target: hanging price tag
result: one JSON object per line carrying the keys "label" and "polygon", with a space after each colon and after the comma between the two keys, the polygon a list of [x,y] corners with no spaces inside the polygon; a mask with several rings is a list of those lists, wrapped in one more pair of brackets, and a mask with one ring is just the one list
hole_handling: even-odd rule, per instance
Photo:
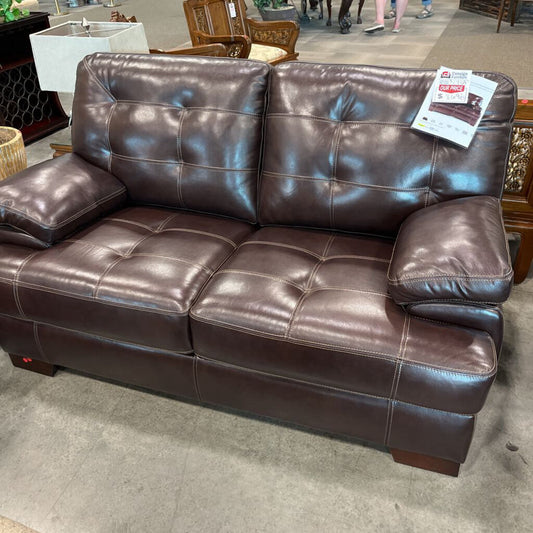
{"label": "hanging price tag", "polygon": [[236,18],[237,16],[236,10],[234,2],[229,2],[228,4],[230,16],[233,18]]}

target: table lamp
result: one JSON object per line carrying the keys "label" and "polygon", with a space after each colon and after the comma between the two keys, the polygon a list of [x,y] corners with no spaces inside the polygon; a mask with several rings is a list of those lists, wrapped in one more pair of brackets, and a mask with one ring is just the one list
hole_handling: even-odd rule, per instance
{"label": "table lamp", "polygon": [[84,18],[83,22],[68,22],[30,35],[30,39],[39,82],[42,90],[74,93],[77,65],[85,56],[97,52],[106,52],[149,53],[149,48],[142,23],[104,22],[88,22]]}

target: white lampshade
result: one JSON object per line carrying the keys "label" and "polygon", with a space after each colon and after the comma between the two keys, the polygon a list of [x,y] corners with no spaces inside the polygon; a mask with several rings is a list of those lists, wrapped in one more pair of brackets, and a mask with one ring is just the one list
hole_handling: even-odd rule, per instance
{"label": "white lampshade", "polygon": [[41,90],[74,93],[77,65],[85,56],[97,52],[114,52],[149,53],[149,48],[142,23],[102,22],[89,22],[90,27],[88,32],[82,27],[82,23],[71,21],[30,35],[30,39],[39,82]]}

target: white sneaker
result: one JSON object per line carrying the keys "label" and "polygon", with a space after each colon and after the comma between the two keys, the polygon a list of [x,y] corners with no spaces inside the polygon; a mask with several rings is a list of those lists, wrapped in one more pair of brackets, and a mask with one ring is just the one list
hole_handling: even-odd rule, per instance
{"label": "white sneaker", "polygon": [[384,25],[380,23],[374,23],[373,25],[365,29],[364,32],[367,34],[372,34],[378,31],[380,31],[384,30]]}

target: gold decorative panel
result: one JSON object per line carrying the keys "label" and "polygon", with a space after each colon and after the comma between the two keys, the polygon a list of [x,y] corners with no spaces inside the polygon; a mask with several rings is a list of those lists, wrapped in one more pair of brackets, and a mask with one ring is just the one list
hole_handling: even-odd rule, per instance
{"label": "gold decorative panel", "polygon": [[525,180],[529,165],[533,155],[533,128],[516,126],[513,130],[512,142],[511,146],[504,191],[511,193],[518,193],[524,191]]}
{"label": "gold decorative panel", "polygon": [[253,42],[268,43],[278,45],[288,45],[291,37],[291,31],[283,29],[271,30],[257,30],[250,27],[250,35]]}
{"label": "gold decorative panel", "polygon": [[198,30],[199,30],[206,33],[210,33],[204,7],[202,7],[194,9],[194,13]]}
{"label": "gold decorative panel", "polygon": [[231,21],[233,29],[233,33],[238,35],[242,35],[246,33],[243,28],[242,21],[241,23],[241,19],[239,16],[233,17],[230,16]]}

